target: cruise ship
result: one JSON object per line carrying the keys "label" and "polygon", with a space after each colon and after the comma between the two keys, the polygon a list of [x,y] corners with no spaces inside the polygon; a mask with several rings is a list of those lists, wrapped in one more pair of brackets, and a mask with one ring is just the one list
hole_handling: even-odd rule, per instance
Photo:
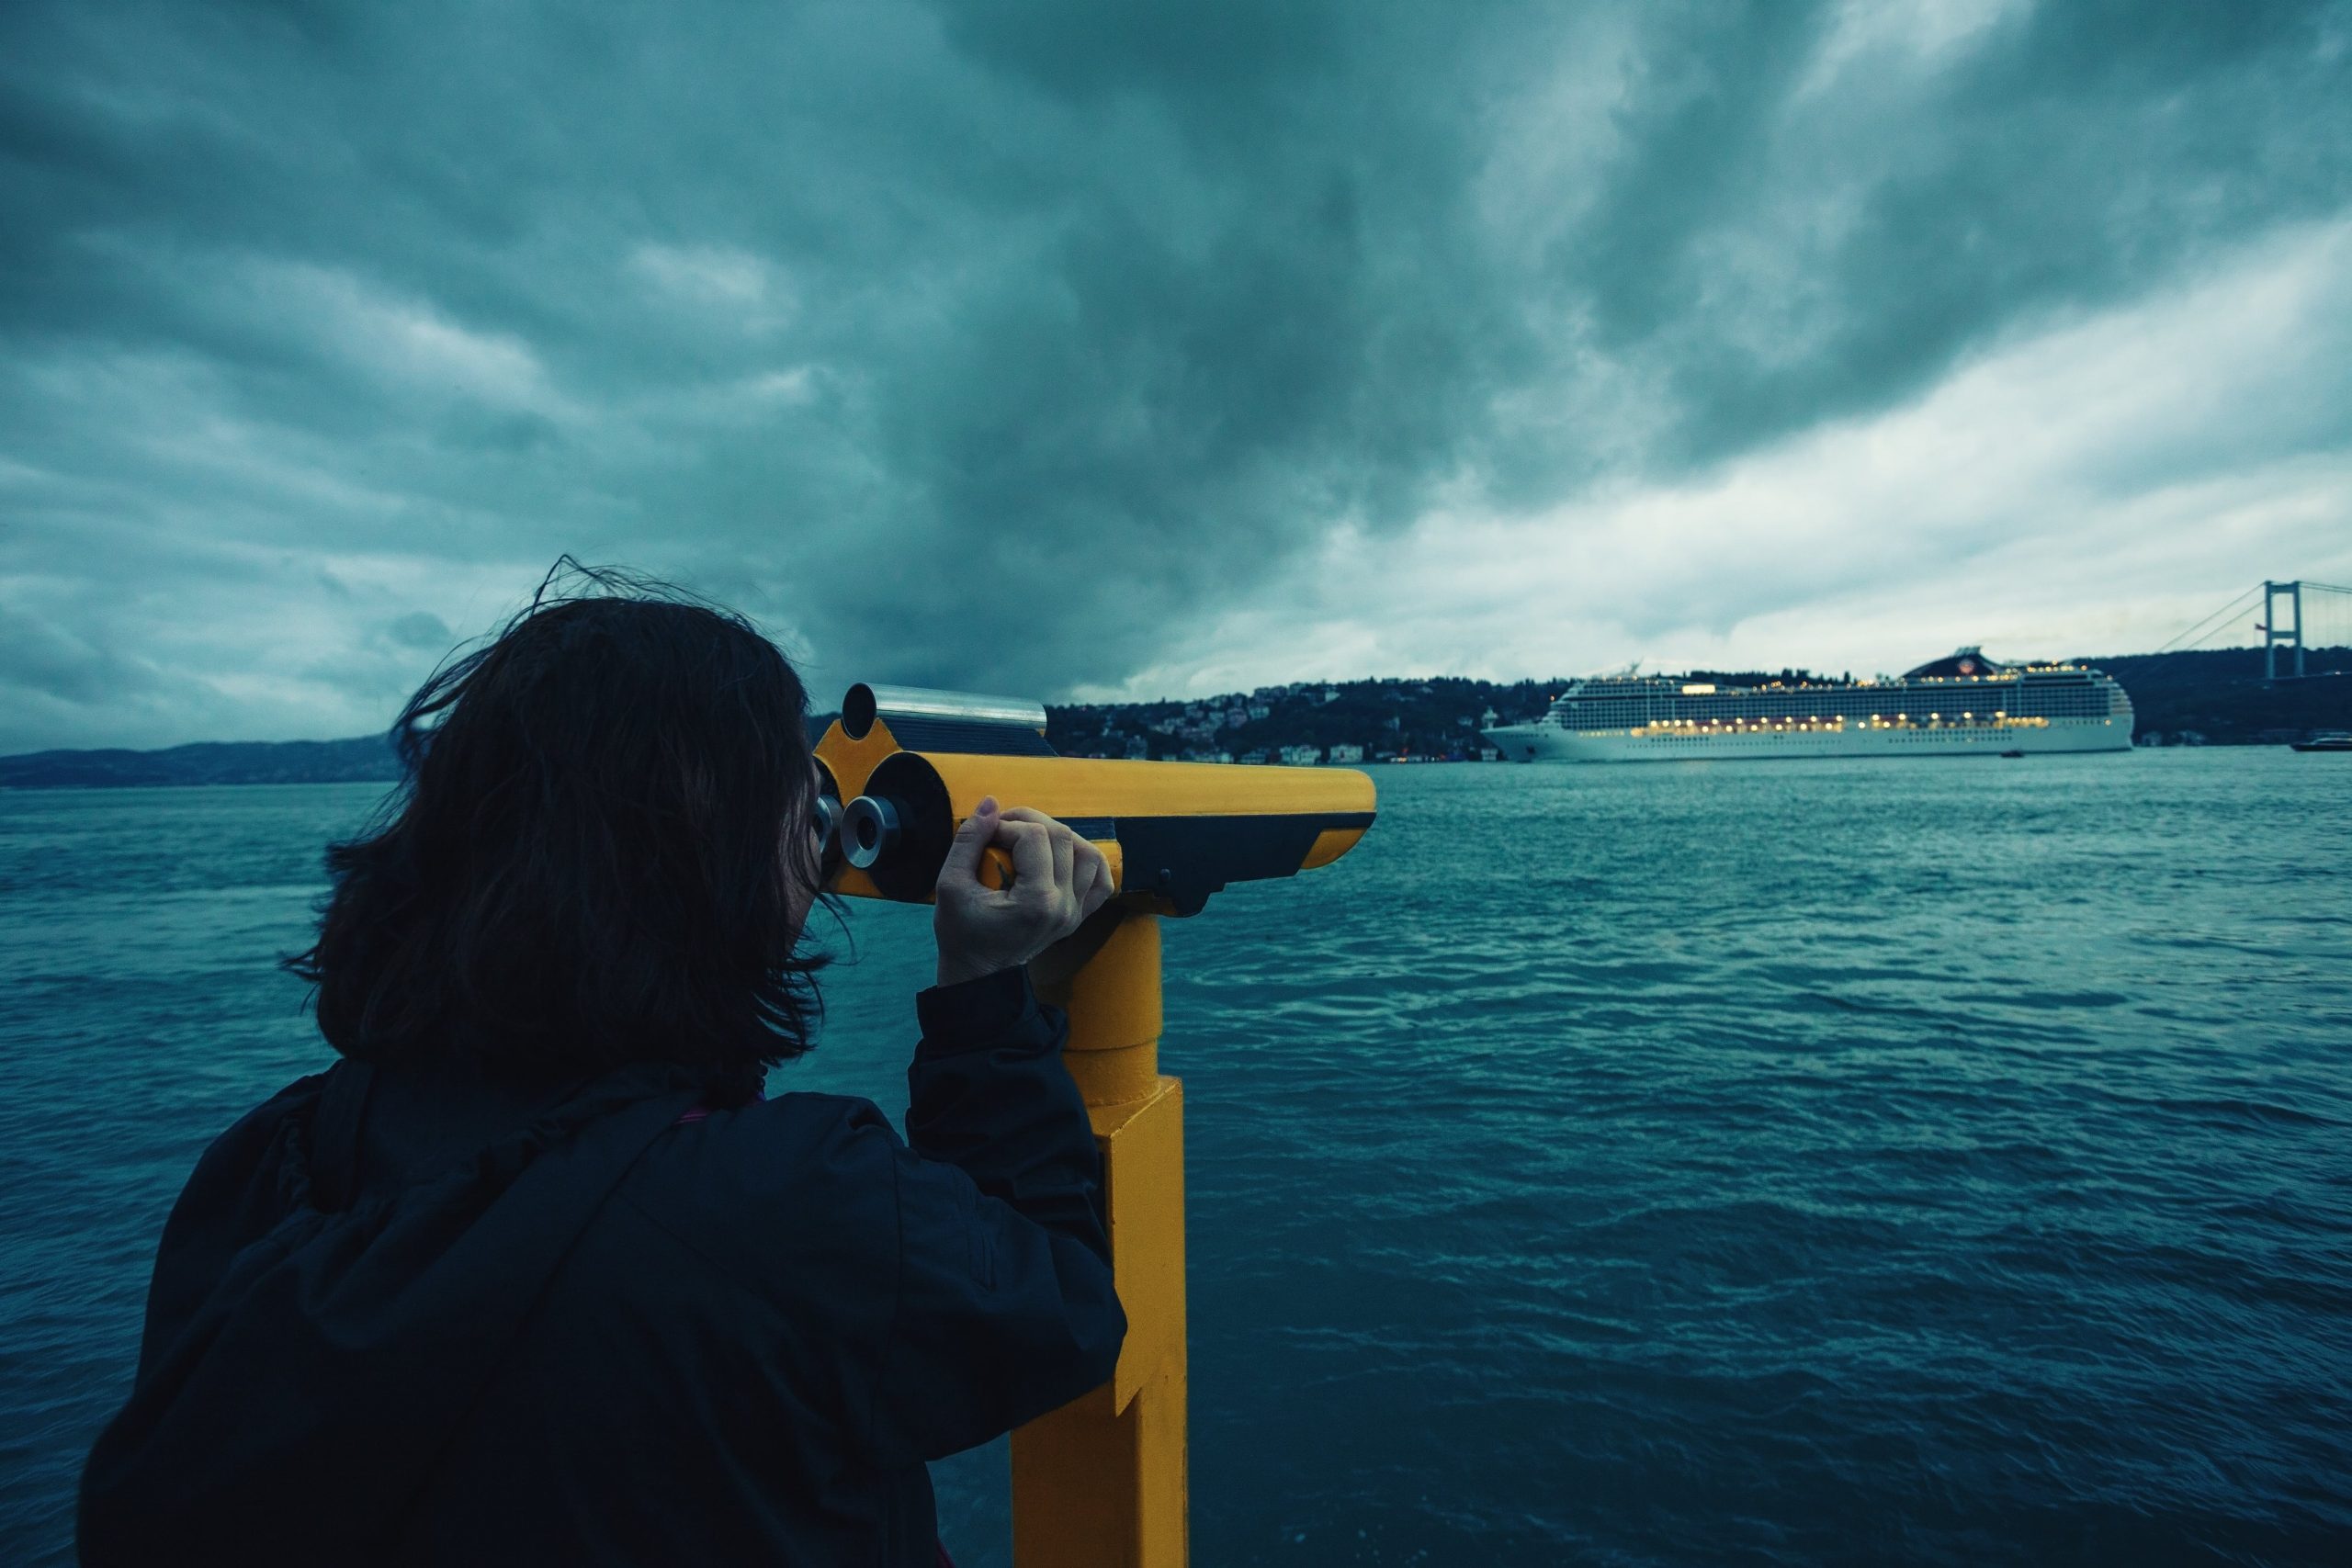
{"label": "cruise ship", "polygon": [[1581,680],[1557,697],[1540,721],[1483,730],[1505,760],[1516,761],[1661,761],[1721,757],[1994,756],[2128,750],[2133,734],[2133,710],[2125,690],[2100,671],[2073,664],[2001,665],[1970,646],[1896,677],[1867,681],[1830,680],[1808,675],[1723,677],[1619,675]]}

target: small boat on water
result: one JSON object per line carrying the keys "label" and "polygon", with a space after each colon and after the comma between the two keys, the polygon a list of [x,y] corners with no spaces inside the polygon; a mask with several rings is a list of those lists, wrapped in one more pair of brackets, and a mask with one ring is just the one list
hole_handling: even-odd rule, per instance
{"label": "small boat on water", "polygon": [[2328,731],[2315,734],[2310,739],[2290,743],[2292,750],[2299,752],[2352,752],[2352,732],[2341,731]]}

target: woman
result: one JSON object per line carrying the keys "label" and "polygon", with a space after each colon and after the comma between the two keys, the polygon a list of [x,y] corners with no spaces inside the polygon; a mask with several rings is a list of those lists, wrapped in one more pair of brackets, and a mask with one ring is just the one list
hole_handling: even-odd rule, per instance
{"label": "woman", "polygon": [[[1108,1264],[1096,1155],[1081,1100],[1058,1059],[1064,1021],[1033,997],[1023,967],[1108,897],[1107,870],[1092,847],[1038,813],[984,807],[958,836],[937,884],[938,986],[919,995],[906,1143],[868,1101],[805,1093],[761,1098],[764,1070],[807,1049],[816,963],[795,954],[821,876],[804,689],[783,655],[740,620],[697,604],[637,594],[538,601],[487,647],[434,676],[394,727],[407,777],[377,830],[329,852],[334,885],[314,946],[291,965],[315,984],[318,1024],[341,1061],[268,1100],[208,1149],[167,1224],[155,1268],[134,1395],[95,1448],[83,1480],[79,1531],[85,1562],[649,1562],[924,1564],[939,1562],[926,1461],[982,1442],[1106,1381],[1125,1329]],[[990,892],[975,874],[989,844],[1012,856],[1013,887]]]}

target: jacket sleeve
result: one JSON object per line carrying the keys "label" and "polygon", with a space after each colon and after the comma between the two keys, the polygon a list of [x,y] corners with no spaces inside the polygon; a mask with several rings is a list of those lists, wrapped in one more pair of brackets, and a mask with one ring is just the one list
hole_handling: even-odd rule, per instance
{"label": "jacket sleeve", "polygon": [[935,1459],[990,1439],[1109,1381],[1126,1325],[1113,1286],[1098,1156],[1083,1102],[1060,1059],[1067,1021],[1034,998],[1024,972],[1015,968],[960,985],[926,990],[917,998],[923,1036],[910,1068],[909,1141],[894,1165],[899,1241],[897,1298],[875,1410],[874,1438],[885,1457]]}

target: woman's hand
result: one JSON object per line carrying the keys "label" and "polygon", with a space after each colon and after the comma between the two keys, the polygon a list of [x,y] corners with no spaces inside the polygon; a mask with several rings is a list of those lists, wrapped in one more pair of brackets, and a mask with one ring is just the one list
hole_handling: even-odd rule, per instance
{"label": "woman's hand", "polygon": [[[1027,962],[1073,931],[1108,899],[1113,890],[1107,862],[1101,852],[1065,825],[1025,807],[1001,810],[990,796],[980,800],[973,815],[959,829],[937,879],[933,925],[938,950],[937,984],[953,985]],[[1009,888],[989,888],[978,880],[984,852],[993,845],[1008,852],[1014,878]]]}

